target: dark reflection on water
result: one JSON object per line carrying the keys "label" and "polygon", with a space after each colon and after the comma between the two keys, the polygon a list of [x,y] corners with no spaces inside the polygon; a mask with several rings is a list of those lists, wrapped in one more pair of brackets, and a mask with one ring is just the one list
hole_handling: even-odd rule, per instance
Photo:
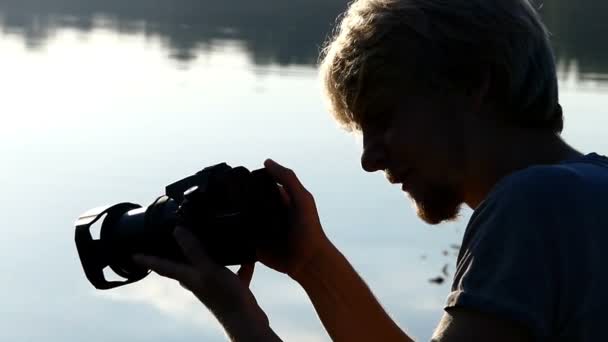
{"label": "dark reflection on water", "polygon": [[[217,42],[227,39],[237,40],[242,43],[247,53],[255,65],[315,65],[321,45],[336,22],[336,17],[346,8],[348,1],[342,0],[226,0],[220,1],[198,0],[40,0],[0,0],[1,28],[6,32],[19,34],[30,48],[35,49],[42,46],[61,28],[73,28],[86,32],[98,27],[108,28],[116,32],[159,38],[167,48],[169,57],[186,64],[200,54],[208,53]],[[552,33],[557,56],[560,63],[567,66],[576,61],[580,78],[604,81],[608,72],[608,22],[602,17],[608,9],[608,2],[601,0],[553,0],[544,3],[541,12]]]}
{"label": "dark reflection on water", "polygon": [[605,16],[608,10],[608,2],[600,0],[579,0],[575,1],[561,0],[547,1],[542,10],[545,22],[551,31],[554,45],[559,62],[567,65],[576,61],[578,77],[583,80],[593,80],[601,82],[608,81],[608,22]]}
{"label": "dark reflection on water", "polygon": [[61,28],[73,28],[83,31],[89,31],[96,27],[105,27],[121,33],[134,34],[160,38],[165,44],[172,58],[187,62],[193,59],[200,53],[208,52],[217,41],[227,39],[239,40],[254,63],[258,65],[278,64],[283,65],[311,65],[316,62],[320,45],[330,30],[337,14],[346,8],[346,1],[324,0],[292,0],[288,1],[270,0],[251,1],[247,0],[224,0],[220,1],[198,0],[94,0],[90,1],[74,0],[0,0],[0,12],[3,18],[2,26],[5,31],[21,35],[28,46],[34,49],[41,46]]}

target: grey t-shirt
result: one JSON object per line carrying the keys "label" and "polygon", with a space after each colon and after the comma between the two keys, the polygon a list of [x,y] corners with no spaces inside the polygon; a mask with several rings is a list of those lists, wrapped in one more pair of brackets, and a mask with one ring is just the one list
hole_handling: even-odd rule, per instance
{"label": "grey t-shirt", "polygon": [[554,165],[534,166],[514,173],[499,181],[484,201],[474,212],[467,227],[457,262],[457,269],[445,310],[462,307],[493,314],[520,322],[530,328],[539,341],[598,341],[607,340],[604,329],[608,321],[608,265],[608,158],[592,153],[585,156]]}

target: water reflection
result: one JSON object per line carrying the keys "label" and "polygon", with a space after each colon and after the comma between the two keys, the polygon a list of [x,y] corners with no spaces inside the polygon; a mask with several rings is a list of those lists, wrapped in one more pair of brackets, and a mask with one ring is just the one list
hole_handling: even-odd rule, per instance
{"label": "water reflection", "polygon": [[143,35],[147,38],[158,38],[163,42],[171,58],[184,62],[192,61],[197,55],[213,49],[218,41],[229,39],[241,42],[253,63],[260,65],[278,64],[283,65],[310,65],[315,63],[319,50],[319,44],[323,41],[335,18],[346,6],[346,1],[307,0],[285,1],[270,0],[256,1],[161,0],[134,0],[126,2],[121,0],[93,1],[65,0],[5,0],[0,3],[0,12],[2,16],[2,27],[5,32],[20,35],[28,47],[35,49],[40,48],[61,28],[71,28],[86,32],[96,28],[108,28],[119,33]]}
{"label": "water reflection", "polygon": [[548,2],[542,10],[545,21],[551,32],[559,63],[565,68],[574,68],[582,81],[606,81],[606,74],[608,74],[608,51],[606,47],[608,43],[608,23],[605,19],[605,14],[608,9],[608,3],[604,1],[589,0],[569,1],[562,0]]}
{"label": "water reflection", "polygon": [[[252,62],[257,65],[314,65],[318,57],[320,46],[335,22],[335,18],[346,8],[347,0],[293,0],[289,1],[271,0],[251,1],[239,0],[225,1],[191,0],[172,1],[168,0],[117,0],[95,1],[65,0],[3,0],[0,4],[0,12],[2,16],[2,28],[5,33],[18,34],[30,49],[39,49],[62,28],[72,28],[86,33],[96,28],[105,28],[121,34],[140,35],[148,39],[161,39],[169,57],[186,65],[200,54],[205,54],[218,47],[218,42],[229,39],[240,42]],[[577,1],[557,0],[543,4],[541,12],[552,33],[557,55],[562,70],[572,70],[573,60],[581,80],[594,80],[605,81],[608,73],[608,49],[604,48],[608,42],[608,25],[602,16],[608,9],[608,2],[596,0],[581,0]]]}

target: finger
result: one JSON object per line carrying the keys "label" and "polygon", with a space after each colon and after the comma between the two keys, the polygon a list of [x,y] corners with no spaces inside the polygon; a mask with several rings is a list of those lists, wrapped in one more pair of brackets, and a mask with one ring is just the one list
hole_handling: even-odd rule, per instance
{"label": "finger", "polygon": [[135,255],[133,258],[134,262],[141,266],[151,270],[162,276],[166,277],[185,283],[192,283],[196,276],[196,272],[192,267],[156,257],[143,255]]}
{"label": "finger", "polygon": [[252,264],[245,264],[241,265],[241,266],[237,272],[237,275],[247,288],[248,287],[249,287],[253,276],[255,264],[251,263]]}
{"label": "finger", "polygon": [[174,231],[174,236],[184,255],[189,262],[203,273],[207,273],[216,266],[206,254],[202,245],[198,239],[187,229],[178,225]]}
{"label": "finger", "polygon": [[277,163],[271,159],[267,159],[264,164],[266,168],[273,177],[277,182],[285,187],[291,199],[293,199],[296,203],[301,202],[305,200],[305,195],[307,191],[298,178],[294,171],[281,165]]}
{"label": "finger", "polygon": [[285,189],[282,185],[279,185],[278,188],[279,188],[279,192],[281,196],[283,203],[288,207],[290,206],[291,202],[291,200]]}

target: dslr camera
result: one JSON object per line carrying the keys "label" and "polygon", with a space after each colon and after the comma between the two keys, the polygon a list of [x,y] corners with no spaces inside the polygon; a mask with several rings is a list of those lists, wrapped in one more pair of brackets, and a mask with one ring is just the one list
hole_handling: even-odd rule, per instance
{"label": "dslr camera", "polygon": [[[75,223],[75,242],[85,275],[96,289],[109,289],[139,281],[149,274],[150,270],[144,269],[132,261],[132,255],[141,253],[185,262],[185,258],[173,237],[174,226],[180,225],[190,230],[200,241],[211,259],[221,265],[237,265],[256,261],[256,249],[272,245],[285,240],[287,229],[287,209],[281,198],[279,187],[265,169],[250,171],[244,167],[231,167],[224,162],[204,169],[193,175],[166,186],[164,195],[160,196],[147,207],[127,202],[93,209],[82,214]],[[108,281],[104,275],[104,269],[109,268],[124,280]],[[94,239],[91,230],[92,225],[102,219],[99,239]]]}

